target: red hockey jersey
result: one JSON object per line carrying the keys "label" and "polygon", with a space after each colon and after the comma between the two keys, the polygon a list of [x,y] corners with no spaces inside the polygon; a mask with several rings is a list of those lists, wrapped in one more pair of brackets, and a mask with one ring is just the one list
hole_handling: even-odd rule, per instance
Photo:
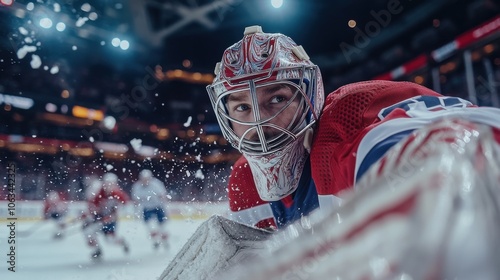
{"label": "red hockey jersey", "polygon": [[[344,86],[329,94],[325,102],[325,106],[316,127],[310,156],[312,180],[315,184],[320,208],[327,209],[341,204],[341,191],[352,189],[356,182],[370,166],[381,158],[389,148],[396,144],[415,130],[440,118],[448,116],[461,117],[495,126],[498,116],[488,117],[499,112],[491,112],[486,109],[479,110],[469,102],[460,98],[443,96],[425,87],[409,82],[375,81],[365,81]],[[263,227],[275,224],[283,213],[277,213],[273,204],[260,199],[256,190],[250,169],[246,161],[243,157],[235,163],[229,182],[228,194],[233,218],[243,223]],[[280,201],[286,206],[294,202],[288,197]]]}
{"label": "red hockey jersey", "polygon": [[102,217],[106,221],[116,221],[118,217],[117,210],[119,206],[124,204],[130,200],[129,196],[122,190],[118,188],[113,189],[109,192],[105,192],[103,188],[102,188],[89,203],[89,209],[95,210],[97,215]]}

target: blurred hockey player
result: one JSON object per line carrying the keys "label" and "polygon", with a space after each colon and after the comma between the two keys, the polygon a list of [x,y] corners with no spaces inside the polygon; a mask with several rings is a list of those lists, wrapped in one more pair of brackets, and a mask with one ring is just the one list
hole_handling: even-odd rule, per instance
{"label": "blurred hockey player", "polygon": [[96,192],[92,189],[87,192],[88,212],[82,216],[83,222],[83,230],[86,236],[88,244],[93,249],[92,258],[97,259],[102,255],[102,251],[99,245],[97,237],[98,233],[102,232],[106,240],[111,243],[122,246],[125,253],[129,253],[129,247],[124,238],[116,234],[116,229],[118,221],[118,208],[130,200],[128,195],[122,190],[118,184],[118,177],[113,173],[106,173],[103,177],[103,181],[98,186],[94,185]]}
{"label": "blurred hockey player", "polygon": [[81,214],[80,218],[82,222],[82,230],[84,234],[87,241],[88,246],[93,249],[92,258],[100,258],[101,252],[97,240],[97,233],[101,231],[102,225],[98,220],[98,211],[97,207],[94,202],[95,199],[102,187],[102,181],[97,178],[89,178],[86,182],[87,187],[84,193],[85,197],[86,207]]}
{"label": "blurred hockey player", "polygon": [[51,220],[55,222],[56,226],[55,232],[53,236],[55,238],[59,238],[63,237],[66,226],[65,218],[67,213],[68,208],[66,202],[62,199],[57,191],[53,190],[48,193],[44,202],[44,218],[47,220]]}
{"label": "blurred hockey player", "polygon": [[166,247],[168,246],[167,239],[169,238],[165,227],[167,219],[167,215],[165,207],[167,200],[167,194],[165,186],[159,179],[155,178],[150,170],[145,169],[140,172],[138,181],[133,184],[132,189],[132,199],[142,212],[142,216],[148,230],[155,249],[159,248],[162,244]]}

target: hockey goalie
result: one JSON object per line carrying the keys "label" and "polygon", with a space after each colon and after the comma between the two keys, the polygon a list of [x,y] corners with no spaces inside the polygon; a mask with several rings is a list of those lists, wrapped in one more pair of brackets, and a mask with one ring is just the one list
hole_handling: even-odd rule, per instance
{"label": "hockey goalie", "polygon": [[[311,62],[304,49],[287,36],[277,33],[264,33],[260,27],[254,26],[245,30],[243,39],[226,49],[215,71],[216,77],[207,90],[224,137],[243,154],[233,167],[228,189],[232,223],[218,217],[219,224],[211,220],[201,226],[198,233],[205,232],[206,245],[198,239],[190,240],[160,279],[182,279],[189,272],[178,267],[190,267],[190,279],[500,279],[500,189],[499,155],[500,145],[500,109],[479,107],[461,98],[442,95],[422,86],[407,82],[369,81],[346,85],[325,96],[319,67]],[[225,246],[209,246],[215,240],[226,240]],[[193,256],[209,255],[212,263]],[[249,235],[266,236],[250,242]],[[231,224],[231,234],[226,234],[227,224]],[[268,237],[263,229],[275,231]],[[217,266],[202,265],[221,263]]]}
{"label": "hockey goalie", "polygon": [[[219,217],[213,218],[200,227],[200,232],[213,237],[204,239],[204,253],[200,254],[202,242],[199,237],[193,238],[185,245],[184,253],[189,249],[198,248],[189,259],[177,257],[170,265],[170,273],[174,268],[191,267],[183,274],[191,276],[214,276],[200,279],[431,279],[477,279],[492,280],[500,278],[500,153],[490,127],[454,120],[445,120],[421,130],[408,140],[397,145],[360,180],[353,191],[344,194],[344,205],[327,213],[318,210],[270,235],[263,235],[261,230],[232,222]],[[238,244],[242,238],[254,240],[244,246],[233,245],[234,251],[226,256],[228,244]],[[233,231],[230,238],[221,230],[221,224],[232,224]],[[204,256],[220,266],[204,266],[206,261],[194,258]],[[173,274],[164,273],[164,279],[195,279],[179,277],[169,278]],[[224,244],[215,243],[222,236],[231,241]],[[244,262],[231,259],[237,251]],[[219,226],[214,226],[214,220],[219,220]],[[250,253],[252,258],[241,257]]]}
{"label": "hockey goalie", "polygon": [[500,279],[500,168],[499,147],[494,138],[491,128],[455,120],[444,120],[423,129],[394,148],[359,181],[354,191],[345,194],[343,206],[326,214],[316,212],[274,234],[267,242],[269,251],[261,251],[260,259],[231,268],[221,279],[430,279]]}

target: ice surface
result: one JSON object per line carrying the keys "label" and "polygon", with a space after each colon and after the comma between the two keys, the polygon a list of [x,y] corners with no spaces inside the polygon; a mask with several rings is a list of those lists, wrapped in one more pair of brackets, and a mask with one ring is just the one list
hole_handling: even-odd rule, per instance
{"label": "ice surface", "polygon": [[[51,280],[55,279],[74,280],[142,280],[157,279],[196,229],[205,220],[197,219],[195,220],[171,220],[167,225],[169,236],[169,248],[155,251],[152,243],[148,238],[145,226],[141,220],[128,220],[120,222],[117,230],[118,234],[124,236],[130,245],[130,253],[126,256],[120,247],[107,243],[101,236],[99,240],[102,245],[103,254],[101,262],[93,262],[90,257],[91,251],[87,246],[85,238],[78,225],[69,227],[66,237],[59,240],[53,238],[54,224],[49,222],[41,227],[32,234],[26,237],[16,236],[16,272],[7,271],[8,266],[6,253],[9,245],[6,240],[9,230],[5,221],[0,222],[0,279],[25,280]],[[16,221],[18,233],[31,227],[37,222],[27,221]]]}

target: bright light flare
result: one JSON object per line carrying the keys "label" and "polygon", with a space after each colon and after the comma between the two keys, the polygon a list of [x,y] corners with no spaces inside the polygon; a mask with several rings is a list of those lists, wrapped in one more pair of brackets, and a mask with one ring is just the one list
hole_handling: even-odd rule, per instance
{"label": "bright light flare", "polygon": [[111,43],[114,47],[118,47],[119,46],[121,41],[120,39],[115,37],[115,39],[114,37],[111,41]]}
{"label": "bright light flare", "polygon": [[[111,40],[111,42],[112,46],[116,47],[120,47],[122,50],[126,50],[129,49],[130,45],[129,41],[127,40],[122,40],[116,37]],[[101,44],[102,46],[102,43]]]}
{"label": "bright light flare", "polygon": [[63,22],[60,22],[56,24],[56,30],[61,32],[65,30],[66,26]]}
{"label": "bright light flare", "polygon": [[127,50],[130,46],[129,42],[126,40],[122,40],[119,45],[122,50]]}
{"label": "bright light flare", "polygon": [[53,24],[51,19],[47,18],[42,18],[39,23],[42,28],[46,28],[47,29],[52,27],[52,23]]}
{"label": "bright light flare", "polygon": [[282,7],[284,1],[282,0],[271,0],[271,5],[275,8],[277,9]]}
{"label": "bright light flare", "polygon": [[91,8],[92,8],[90,4],[89,3],[85,3],[81,6],[81,10],[85,12],[90,12]]}
{"label": "bright light flare", "polygon": [[57,111],[57,106],[55,104],[51,103],[47,103],[45,107],[46,111],[53,113]]}
{"label": "bright light flare", "polygon": [[93,12],[91,12],[88,17],[90,20],[95,21],[98,17],[97,13]]}
{"label": "bright light flare", "polygon": [[103,124],[108,130],[112,130],[115,127],[116,123],[116,119],[114,117],[110,116],[106,116],[103,120]]}

